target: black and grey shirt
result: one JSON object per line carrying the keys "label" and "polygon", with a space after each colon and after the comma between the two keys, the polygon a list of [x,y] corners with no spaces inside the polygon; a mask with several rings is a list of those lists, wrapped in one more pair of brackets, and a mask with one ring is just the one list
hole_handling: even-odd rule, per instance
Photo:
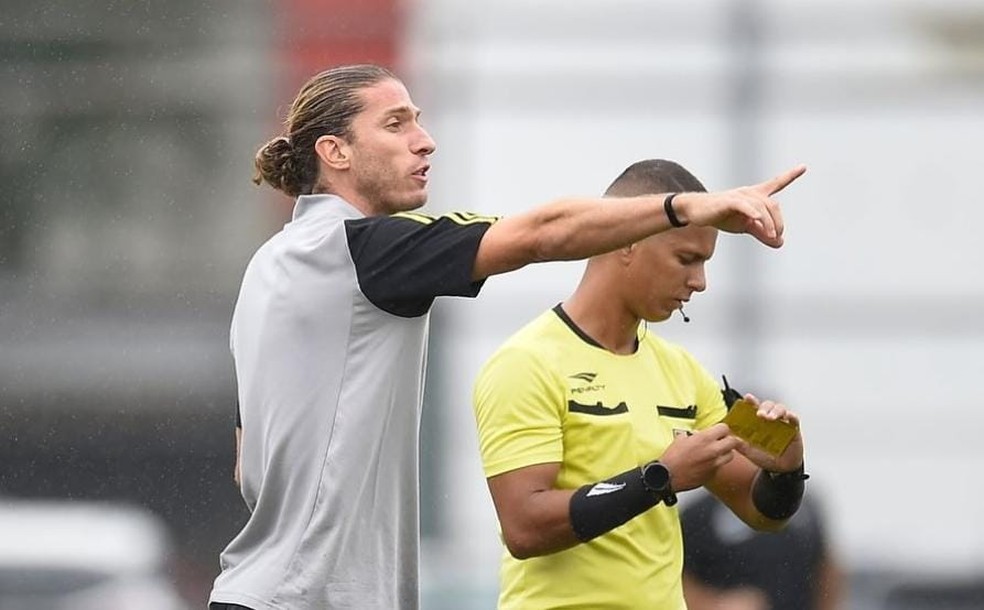
{"label": "black and grey shirt", "polygon": [[430,306],[437,295],[476,296],[482,285],[470,279],[479,242],[494,218],[457,213],[434,217],[412,212],[369,218],[340,198],[326,194],[299,197],[292,220],[257,251],[247,267],[232,322],[231,343],[237,377],[242,427],[242,492],[252,516],[220,556],[221,570],[209,601],[239,604],[256,609],[412,609],[418,607],[418,436]]}

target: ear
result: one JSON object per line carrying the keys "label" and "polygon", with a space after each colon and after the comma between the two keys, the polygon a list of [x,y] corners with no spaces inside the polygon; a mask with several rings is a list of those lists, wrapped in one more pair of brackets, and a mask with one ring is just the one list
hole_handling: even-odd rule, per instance
{"label": "ear", "polygon": [[351,150],[347,142],[343,139],[337,136],[331,135],[325,135],[318,138],[314,145],[316,153],[322,163],[335,170],[343,170],[349,168],[351,161]]}
{"label": "ear", "polygon": [[618,258],[622,265],[626,266],[631,263],[632,260],[638,249],[638,243],[633,243],[618,249],[617,254]]}

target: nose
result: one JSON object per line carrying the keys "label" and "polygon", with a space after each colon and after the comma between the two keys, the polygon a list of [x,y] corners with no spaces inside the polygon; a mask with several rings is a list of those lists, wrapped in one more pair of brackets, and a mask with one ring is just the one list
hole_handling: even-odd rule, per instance
{"label": "nose", "polygon": [[427,131],[422,127],[418,127],[418,132],[411,145],[411,152],[418,155],[431,155],[436,149],[436,144]]}
{"label": "nose", "polygon": [[695,292],[701,292],[705,291],[707,286],[705,270],[703,265],[699,265],[690,275],[688,279],[688,287]]}

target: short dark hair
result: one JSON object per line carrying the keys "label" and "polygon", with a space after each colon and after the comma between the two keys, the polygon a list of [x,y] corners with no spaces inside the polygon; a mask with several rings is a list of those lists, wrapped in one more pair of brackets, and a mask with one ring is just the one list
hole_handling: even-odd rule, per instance
{"label": "short dark hair", "polygon": [[350,128],[353,118],[365,107],[359,91],[389,79],[400,81],[391,71],[378,65],[361,64],[339,66],[323,71],[306,82],[297,95],[286,118],[284,134],[268,142],[256,152],[254,183],[260,184],[264,181],[291,197],[312,193],[317,186],[319,165],[313,144],[323,135],[334,135],[345,138],[351,138]]}
{"label": "short dark hair", "polygon": [[612,183],[605,192],[605,196],[627,197],[666,192],[706,192],[704,185],[690,172],[676,162],[662,159],[648,159],[634,163],[624,170]]}

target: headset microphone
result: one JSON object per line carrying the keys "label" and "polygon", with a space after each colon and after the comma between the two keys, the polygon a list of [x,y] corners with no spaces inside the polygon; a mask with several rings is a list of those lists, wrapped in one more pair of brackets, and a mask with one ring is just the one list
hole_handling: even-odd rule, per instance
{"label": "headset microphone", "polygon": [[682,304],[679,308],[679,310],[683,319],[684,323],[690,323],[690,318],[685,314]]}

